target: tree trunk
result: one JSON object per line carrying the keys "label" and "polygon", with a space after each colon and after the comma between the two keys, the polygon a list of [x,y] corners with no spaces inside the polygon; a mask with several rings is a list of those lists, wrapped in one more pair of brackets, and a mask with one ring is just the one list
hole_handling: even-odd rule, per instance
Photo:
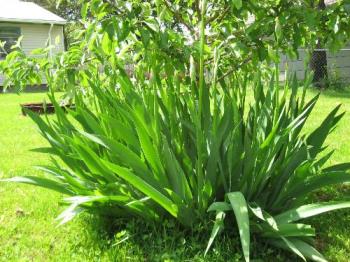
{"label": "tree trunk", "polygon": [[[327,52],[323,50],[321,52],[322,47],[321,43],[321,39],[319,39],[316,48],[318,48],[314,51],[313,51],[310,63],[310,69],[314,72],[314,76],[313,81],[314,85],[319,88],[326,88],[327,86],[328,75],[327,66]],[[317,8],[318,8],[320,12],[324,12],[322,11],[325,10],[326,6],[324,0],[319,0]]]}

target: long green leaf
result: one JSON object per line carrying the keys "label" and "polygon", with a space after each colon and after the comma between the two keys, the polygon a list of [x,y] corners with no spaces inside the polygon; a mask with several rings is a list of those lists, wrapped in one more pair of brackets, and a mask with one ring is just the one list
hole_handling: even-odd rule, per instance
{"label": "long green leaf", "polygon": [[190,188],[189,183],[184,172],[165,138],[163,138],[163,148],[164,164],[167,168],[168,172],[168,179],[172,186],[173,190],[185,200],[188,202],[191,202],[193,198]]}
{"label": "long green leaf", "polygon": [[308,258],[314,261],[319,262],[327,262],[327,260],[314,248],[305,242],[296,238],[284,238],[284,243],[279,240],[271,240],[268,242],[275,246],[286,250],[291,250],[299,256],[305,260],[305,258]]}
{"label": "long green leaf", "polygon": [[241,242],[244,255],[246,261],[249,262],[250,260],[250,229],[249,222],[248,207],[245,199],[242,193],[240,192],[232,192],[234,193],[229,193],[228,192],[227,197],[229,200],[235,215],[238,226]]}
{"label": "long green leaf", "polygon": [[178,207],[167,197],[158,190],[147,183],[129,170],[107,161],[103,161],[104,165],[105,165],[119,176],[139,190],[151,198],[160,205],[166,210],[174,217],[178,217]]}
{"label": "long green leaf", "polygon": [[219,211],[232,211],[232,209],[231,205],[225,202],[214,202],[213,205],[212,203],[208,209],[208,212]]}
{"label": "long green leaf", "polygon": [[152,168],[155,176],[159,183],[160,183],[165,187],[169,187],[169,182],[165,174],[163,165],[160,159],[160,155],[158,154],[157,145],[153,144],[146,127],[147,125],[145,122],[146,120],[142,118],[142,113],[135,110],[134,115],[134,121],[142,150],[148,162]]}
{"label": "long green leaf", "polygon": [[312,259],[313,261],[320,262],[327,262],[327,261],[316,249],[305,242],[301,240],[297,239],[292,239],[291,241],[305,257]]}
{"label": "long green leaf", "polygon": [[[79,155],[90,170],[93,173],[102,177],[107,181],[111,183],[116,182],[117,180],[113,173],[104,165],[101,158],[91,149],[83,144],[79,140],[79,142],[80,143],[75,145],[75,149],[79,154]],[[78,140],[72,140],[77,142],[78,142]],[[73,141],[72,144],[74,143]]]}
{"label": "long green leaf", "polygon": [[288,238],[282,237],[281,238],[288,248],[289,249],[305,261],[306,261],[306,260],[304,256],[300,250],[296,247],[294,243],[288,240]]}
{"label": "long green leaf", "polygon": [[223,230],[224,226],[225,213],[221,211],[217,212],[215,221],[211,234],[207,247],[205,251],[205,255],[206,255],[213,243],[218,234]]}
{"label": "long green leaf", "polygon": [[335,109],[331,111],[324,121],[322,123],[316,130],[311,133],[307,139],[307,143],[313,147],[310,151],[312,157],[314,157],[321,148],[326,138],[331,131],[332,129],[337,123],[343,115],[343,114],[336,116],[336,115],[339,110],[341,105],[338,105]]}
{"label": "long green leaf", "polygon": [[281,224],[289,223],[317,215],[335,210],[347,208],[350,208],[350,202],[339,201],[337,202],[329,202],[314,204],[312,204],[301,206],[297,208],[289,210],[275,217],[276,221]]}
{"label": "long green leaf", "polygon": [[278,238],[283,236],[284,237],[310,237],[315,236],[315,229],[309,225],[303,224],[278,224],[278,226],[277,230],[267,230],[264,232],[262,232],[261,236],[266,237]]}
{"label": "long green leaf", "polygon": [[340,171],[332,172],[326,173],[308,178],[297,183],[291,188],[287,190],[283,197],[281,201],[283,202],[288,198],[295,198],[297,199],[303,197],[308,194],[316,190],[323,188],[323,187],[342,183],[350,181],[350,174]]}
{"label": "long green leaf", "polygon": [[343,163],[334,165],[326,168],[322,170],[323,172],[324,173],[340,171],[350,171],[350,164],[349,162],[347,163]]}
{"label": "long green leaf", "polygon": [[106,148],[111,151],[111,154],[118,157],[122,163],[133,169],[134,171],[146,181],[154,186],[159,186],[159,183],[154,179],[153,175],[149,170],[146,164],[142,161],[141,157],[136,154],[126,146],[116,141],[103,136],[98,136],[81,131],[80,132],[83,136],[96,143]]}
{"label": "long green leaf", "polygon": [[66,184],[64,184],[48,179],[39,177],[29,176],[26,176],[22,177],[14,177],[6,179],[1,179],[0,181],[7,182],[11,182],[28,184],[37,186],[49,189],[65,194],[69,195],[73,195],[74,193],[68,189]]}

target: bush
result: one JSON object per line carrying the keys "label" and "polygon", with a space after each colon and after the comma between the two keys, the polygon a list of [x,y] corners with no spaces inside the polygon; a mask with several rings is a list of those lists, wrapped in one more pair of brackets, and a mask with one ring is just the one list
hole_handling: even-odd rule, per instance
{"label": "bush", "polygon": [[[305,88],[299,95],[297,81],[286,83],[284,92],[280,92],[273,78],[267,83],[258,74],[252,81],[246,76],[233,79],[235,88],[227,89],[220,85],[204,89],[206,99],[200,108],[198,89],[179,86],[172,80],[159,81],[157,89],[149,88],[137,88],[121,68],[117,81],[119,88],[108,87],[96,75],[90,74],[91,93],[75,92],[76,110],[66,115],[59,106],[53,93],[50,100],[55,104],[57,119],[43,119],[32,113],[28,112],[50,144],[49,148],[37,149],[41,152],[49,153],[61,159],[64,165],[55,162],[51,167],[40,167],[51,175],[53,179],[35,177],[13,178],[8,180],[43,186],[71,196],[63,201],[70,206],[59,216],[61,223],[65,223],[82,211],[119,216],[136,216],[151,220],[160,220],[166,217],[174,217],[183,225],[188,227],[207,217],[206,211],[216,211],[216,220],[209,246],[224,225],[225,214],[233,211],[237,221],[245,255],[248,261],[250,231],[260,235],[274,245],[291,250],[303,257],[323,258],[310,244],[310,238],[316,234],[310,225],[296,223],[301,219],[336,209],[350,207],[349,203],[336,202],[305,205],[308,194],[321,187],[350,180],[350,175],[346,172],[350,164],[344,164],[323,168],[331,154],[319,157],[324,148],[324,141],[344,114],[338,114],[339,106],[335,108],[318,128],[308,135],[302,134],[302,129],[317,100],[317,96],[307,103],[304,102]],[[250,102],[249,93],[254,93],[254,99]]]}

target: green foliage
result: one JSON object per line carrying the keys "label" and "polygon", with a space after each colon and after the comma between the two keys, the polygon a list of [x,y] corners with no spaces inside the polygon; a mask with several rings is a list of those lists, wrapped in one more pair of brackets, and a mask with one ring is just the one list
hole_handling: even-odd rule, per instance
{"label": "green foliage", "polygon": [[[294,50],[301,44],[297,34],[302,34],[304,41],[313,39],[315,31],[305,32],[311,25],[297,20],[311,3],[307,1],[297,3],[291,11],[286,10],[293,4],[288,1],[268,1],[260,4],[238,1],[208,3],[204,0],[200,2],[180,2],[172,7],[165,1],[133,2],[112,2],[90,1],[83,6],[82,13],[85,22],[93,18],[82,33],[83,40],[57,58],[27,58],[19,51],[11,53],[2,64],[10,82],[21,89],[29,79],[35,79],[44,72],[52,91],[50,98],[56,109],[56,119],[43,119],[28,111],[50,146],[36,151],[50,154],[61,160],[40,168],[51,175],[51,179],[31,177],[16,177],[5,180],[37,185],[69,195],[63,202],[69,207],[57,218],[64,224],[83,211],[116,217],[138,216],[150,221],[161,221],[165,218],[174,218],[186,228],[212,217],[206,211],[216,211],[216,219],[207,250],[228,222],[225,218],[235,218],[245,259],[250,261],[250,234],[255,234],[276,246],[290,250],[304,259],[309,258],[320,261],[325,260],[311,244],[316,231],[309,225],[298,223],[299,220],[337,209],[350,207],[348,202],[334,202],[308,204],[308,194],[323,187],[350,181],[349,163],[323,168],[331,154],[323,155],[325,141],[342,117],[338,106],[330,113],[320,126],[308,134],[303,133],[303,128],[317,101],[318,95],[306,103],[305,94],[311,78],[306,79],[301,94],[295,77],[285,83],[284,90],[280,92],[278,68],[251,74],[245,67],[238,70],[234,58],[255,62],[250,68],[260,66],[259,61],[277,62],[265,55],[266,47],[272,57],[278,57],[274,49]],[[245,39],[229,36],[245,24],[249,13],[254,13],[256,22],[249,26],[255,49],[244,43]],[[76,110],[64,114],[53,92],[60,87],[64,88],[76,104]],[[221,20],[215,17],[223,3],[228,16]],[[131,60],[136,63],[135,71],[127,74],[125,67]],[[315,21],[310,24],[317,27],[322,15],[313,13]],[[290,31],[284,27],[291,22],[297,29]],[[266,16],[267,9],[273,11],[273,16]],[[180,21],[180,28],[176,28],[174,20]],[[48,56],[50,47],[41,51]],[[119,21],[113,13],[126,19]],[[267,37],[265,44],[260,39]]]}
{"label": "green foliage", "polygon": [[[147,259],[154,261],[169,259],[176,260],[207,261],[242,261],[243,257],[237,231],[229,229],[237,225],[228,213],[226,229],[215,241],[212,247],[204,258],[204,253],[212,225],[210,219],[202,225],[196,224],[195,229],[185,230],[171,219],[162,223],[149,223],[140,219],[107,219],[105,228],[96,215],[83,214],[60,228],[54,220],[62,210],[60,203],[63,194],[24,184],[1,183],[0,218],[1,222],[0,233],[1,258],[13,261],[20,257],[25,260],[52,260],[65,261],[73,258],[77,261],[91,261],[98,260],[107,261],[132,259],[137,260]],[[0,155],[0,168],[4,177],[23,176],[44,176],[43,172],[36,170],[33,165],[50,165],[50,155],[35,153],[29,150],[36,147],[46,147],[47,143],[37,130],[36,124],[29,118],[21,115],[19,103],[43,101],[47,94],[30,92],[19,95],[10,93],[0,95]],[[316,245],[329,261],[347,261],[350,248],[348,237],[350,233],[350,226],[347,222],[350,218],[350,209],[310,218],[306,224],[312,224],[317,230]],[[340,92],[329,90],[322,93],[303,131],[308,132],[317,127],[336,103],[342,103],[342,109],[348,111],[350,107],[349,92]],[[331,159],[333,164],[349,161],[350,151],[347,123],[350,119],[350,115],[346,114],[336,129],[327,139],[328,148],[337,148]],[[251,239],[251,258],[261,258],[266,261],[293,261],[298,260],[293,255],[268,245],[253,233]],[[327,188],[312,195],[310,202],[349,198],[349,186],[342,185]],[[307,100],[315,95],[315,89],[309,89],[306,94]],[[120,237],[119,231],[128,231]],[[129,235],[128,239],[119,244],[119,242]]]}
{"label": "green foliage", "polygon": [[[52,176],[53,180],[32,177],[7,179],[11,181],[34,184],[71,195],[63,201],[70,206],[58,217],[63,224],[82,211],[119,216],[139,216],[151,220],[172,216],[186,227],[205,219],[207,208],[214,199],[228,202],[216,202],[209,207],[209,211],[216,211],[218,219],[213,232],[214,238],[223,226],[224,213],[234,211],[240,231],[245,258],[249,261],[249,231],[268,239],[271,244],[290,249],[302,257],[321,256],[310,245],[309,239],[315,235],[313,227],[295,222],[302,219],[336,209],[349,207],[349,203],[325,203],[305,205],[308,194],[324,186],[349,181],[348,164],[332,166],[325,169],[322,167],[329,156],[317,157],[324,149],[323,142],[344,114],[338,114],[339,107],[332,111],[320,126],[308,135],[303,135],[302,129],[317,100],[317,96],[307,103],[302,102],[305,95],[297,96],[297,80],[287,84],[282,96],[272,79],[268,88],[264,88],[264,84],[258,76],[254,80],[240,79],[232,82],[232,87],[227,90],[219,88],[207,89],[210,93],[201,121],[195,106],[198,96],[196,89],[185,90],[169,81],[157,87],[137,89],[121,69],[117,82],[121,84],[118,89],[109,88],[94,74],[90,75],[91,95],[76,94],[77,109],[66,115],[59,107],[53,95],[51,99],[56,105],[56,119],[44,121],[33,113],[28,112],[39,127],[42,134],[50,143],[50,147],[37,150],[50,153],[63,161],[65,167],[59,165],[40,167]],[[245,102],[248,87],[253,87],[255,99],[248,107]],[[288,96],[288,87],[294,91]]]}
{"label": "green foliage", "polygon": [[[55,11],[62,11],[65,18],[74,20],[74,41],[70,42],[71,51],[78,53],[73,64],[70,57],[65,56],[60,60],[50,63],[51,70],[69,69],[69,75],[75,86],[80,84],[73,80],[79,69],[94,65],[95,59],[110,60],[110,51],[117,51],[118,64],[133,65],[133,70],[139,81],[145,80],[152,70],[162,71],[163,75],[179,71],[181,77],[198,75],[199,71],[200,39],[201,1],[178,1],[171,3],[167,0],[154,0],[141,2],[137,0],[125,1],[94,0],[90,1],[83,0],[75,1],[63,0]],[[221,1],[209,1],[205,14],[206,39],[204,45],[204,55],[205,67],[210,69],[213,63],[215,50],[220,48],[221,58],[217,63],[219,78],[224,78],[240,70],[249,71],[269,68],[271,63],[279,63],[281,53],[295,59],[298,55],[298,48],[310,50],[314,49],[318,40],[322,40],[321,46],[335,51],[343,46],[349,40],[349,4],[347,0],[338,1],[321,12],[313,0],[251,1]],[[38,2],[54,9],[58,1],[44,0]],[[60,84],[64,88],[70,88],[64,84]],[[67,80],[59,76],[60,81]],[[77,18],[82,18],[78,23]]]}

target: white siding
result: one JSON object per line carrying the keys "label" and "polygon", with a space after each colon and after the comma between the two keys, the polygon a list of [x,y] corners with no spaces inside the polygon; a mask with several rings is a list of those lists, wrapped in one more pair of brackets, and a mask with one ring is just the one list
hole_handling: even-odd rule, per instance
{"label": "white siding", "polygon": [[336,74],[341,78],[346,79],[348,82],[350,79],[350,48],[348,47],[347,46],[346,50],[342,50],[335,54],[328,54],[328,68],[330,73]]}
{"label": "white siding", "polygon": [[[350,81],[350,44],[348,46],[334,54],[327,51],[327,65],[330,76],[334,76],[335,74],[339,77],[347,81]],[[305,60],[306,56],[305,51],[299,51],[299,58],[293,60],[288,58],[284,55],[282,55],[281,64],[280,63],[281,71],[280,80],[283,81],[285,77],[285,72],[286,64],[288,64],[288,70],[289,74],[294,74],[295,71],[299,80],[304,78],[305,71],[308,67],[308,63],[305,67]]]}
{"label": "white siding", "polygon": [[[55,25],[52,28],[50,33],[51,25],[29,24],[21,24],[21,32],[23,36],[22,45],[23,51],[28,55],[30,55],[31,51],[35,49],[45,47],[47,42],[51,41],[50,45],[55,45],[57,36],[59,38],[59,42],[53,51],[53,53],[64,51],[63,26],[59,26]],[[48,36],[51,32],[51,38]]]}
{"label": "white siding", "polygon": [[[51,45],[53,45],[56,47],[52,50],[52,54],[58,53],[64,51],[64,44],[63,25],[54,25],[51,29],[51,25],[44,24],[14,23],[4,23],[0,22],[0,26],[13,26],[20,27],[21,31],[21,35],[23,36],[22,44],[22,48],[25,53],[30,57],[32,51],[38,48],[44,48],[49,40]],[[3,77],[0,73],[0,87],[3,83]]]}

